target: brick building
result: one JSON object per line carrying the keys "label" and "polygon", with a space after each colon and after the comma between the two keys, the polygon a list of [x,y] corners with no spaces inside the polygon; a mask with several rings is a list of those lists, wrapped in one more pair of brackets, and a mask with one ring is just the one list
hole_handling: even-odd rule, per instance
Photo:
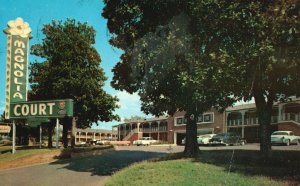
{"label": "brick building", "polygon": [[[197,131],[198,135],[212,133],[231,132],[235,132],[248,141],[246,142],[259,142],[259,127],[255,104],[246,104],[227,108],[224,113],[220,113],[215,109],[205,112],[197,118]],[[133,141],[141,137],[152,137],[159,140],[168,142],[169,143],[180,144],[182,139],[186,136],[185,131],[186,119],[184,118],[185,112],[178,112],[171,116],[165,116],[161,117],[127,122],[112,127],[117,128],[117,136],[119,140]],[[286,103],[275,103],[273,107],[271,121],[271,131],[284,130],[292,130],[295,134],[300,136],[300,98],[296,98],[291,101]]]}

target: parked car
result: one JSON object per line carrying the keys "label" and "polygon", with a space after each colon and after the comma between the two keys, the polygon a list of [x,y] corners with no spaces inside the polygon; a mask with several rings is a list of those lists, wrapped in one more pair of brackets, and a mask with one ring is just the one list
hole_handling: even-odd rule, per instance
{"label": "parked car", "polygon": [[[204,134],[206,135],[201,135],[197,136],[197,141],[198,145],[206,145],[208,144],[210,139],[217,134]],[[186,138],[184,138],[181,143],[182,144],[184,145],[185,143]]]}
{"label": "parked car", "polygon": [[294,144],[298,145],[300,140],[300,137],[295,135],[294,134],[292,131],[276,131],[271,134],[271,142],[272,146],[274,144],[286,144],[284,145],[289,146],[290,144]]}
{"label": "parked car", "polygon": [[204,134],[206,135],[201,135],[197,137],[197,141],[199,145],[205,145],[209,144],[210,140],[217,134]]}
{"label": "parked car", "polygon": [[151,137],[143,137],[138,140],[133,141],[133,145],[138,145],[136,146],[143,145],[147,145],[147,146],[152,144],[158,141],[156,140],[155,140]]}
{"label": "parked car", "polygon": [[98,140],[93,139],[88,142],[92,145],[96,145],[97,141]]}
{"label": "parked car", "polygon": [[230,133],[220,133],[213,136],[209,143],[211,145],[243,145],[247,142],[238,135],[234,133],[228,132]]}
{"label": "parked car", "polygon": [[96,143],[98,145],[102,145],[109,144],[109,141],[105,139],[99,139],[101,140],[97,140]]}
{"label": "parked car", "polygon": [[183,138],[181,142],[182,145],[185,145],[186,138]]}

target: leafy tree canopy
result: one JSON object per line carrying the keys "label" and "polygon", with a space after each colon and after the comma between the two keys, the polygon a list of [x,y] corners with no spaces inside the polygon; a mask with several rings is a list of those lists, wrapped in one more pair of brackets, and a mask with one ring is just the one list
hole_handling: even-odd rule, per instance
{"label": "leafy tree canopy", "polygon": [[118,107],[116,103],[118,99],[106,93],[103,89],[105,78],[103,70],[100,66],[101,59],[93,44],[95,44],[95,30],[86,23],[77,23],[73,20],[68,19],[66,22],[58,21],[52,21],[52,23],[45,25],[42,30],[45,37],[41,43],[33,45],[31,49],[31,53],[46,60],[41,63],[36,61],[32,63],[30,68],[31,98],[32,100],[51,99],[74,99],[74,116],[78,116],[78,122],[77,126],[83,128],[90,127],[92,123],[100,121],[119,120],[119,117],[112,112]]}
{"label": "leafy tree canopy", "polygon": [[121,60],[113,70],[115,75],[112,84],[115,88],[132,92],[138,92],[143,103],[142,109],[146,112],[157,114],[166,111],[173,114],[177,109],[186,110],[188,114],[203,111],[211,106],[215,106],[223,108],[229,105],[234,101],[255,99],[260,126],[261,136],[261,150],[267,155],[270,151],[270,122],[272,105],[276,101],[284,101],[295,95],[299,95],[300,45],[300,2],[296,0],[282,1],[265,1],[241,0],[235,1],[219,0],[159,1],[155,3],[148,1],[121,1],[107,0],[102,15],[108,19],[108,27],[112,35],[111,44],[124,50]]}
{"label": "leafy tree canopy", "polygon": [[[201,63],[202,58],[199,58],[193,42],[194,38],[191,34],[191,20],[182,10],[179,1],[159,2],[163,4],[154,4],[150,2],[122,2],[108,1],[107,6],[104,10],[103,15],[108,18],[108,26],[111,32],[117,35],[112,36],[111,42],[114,46],[119,47],[125,51],[120,61],[113,70],[114,76],[112,83],[113,87],[130,92],[138,92],[141,98],[142,104],[142,110],[146,113],[150,113],[156,115],[160,115],[166,112],[172,115],[179,110],[186,110],[188,119],[187,128],[187,139],[186,152],[189,156],[197,154],[198,145],[196,139],[197,132],[196,119],[198,115],[214,106],[223,109],[227,106],[233,103],[232,93],[220,84],[220,86],[209,86],[215,82],[214,76],[215,68],[206,63]],[[140,15],[138,20],[135,16],[131,14],[131,8],[137,11]],[[131,30],[127,22],[134,22],[136,30]],[[113,5],[121,8],[113,9],[108,8]],[[131,21],[127,20],[126,14],[130,14]],[[154,17],[152,13],[160,9]],[[114,24],[115,20],[120,26]],[[137,25],[142,25],[141,30]],[[128,11],[123,10],[126,6]],[[176,8],[171,11],[170,7]],[[124,37],[128,39],[123,40]]]}

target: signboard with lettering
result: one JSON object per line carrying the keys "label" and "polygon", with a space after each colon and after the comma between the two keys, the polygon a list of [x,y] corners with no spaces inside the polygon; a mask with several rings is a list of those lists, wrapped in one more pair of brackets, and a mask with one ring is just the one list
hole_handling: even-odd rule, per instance
{"label": "signboard with lettering", "polygon": [[0,125],[0,133],[10,133],[11,127],[6,125]]}
{"label": "signboard with lettering", "polygon": [[55,118],[72,117],[73,115],[73,100],[69,99],[65,99],[67,100],[57,100],[35,101],[21,102],[15,103],[11,103],[10,106],[10,117],[11,119],[15,119],[36,118],[42,117],[47,118]]}
{"label": "signboard with lettering", "polygon": [[28,23],[24,22],[22,18],[18,18],[15,20],[8,22],[8,28],[3,31],[7,34],[7,46],[6,69],[6,89],[5,112],[5,119],[9,119],[10,113],[10,103],[15,102],[20,102],[27,101],[27,81],[28,73],[27,75],[28,67],[28,54],[29,42],[31,30]]}

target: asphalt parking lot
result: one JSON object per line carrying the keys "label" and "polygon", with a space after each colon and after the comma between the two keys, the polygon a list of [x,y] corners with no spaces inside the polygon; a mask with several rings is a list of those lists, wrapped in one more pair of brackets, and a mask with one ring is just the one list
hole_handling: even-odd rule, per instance
{"label": "asphalt parking lot", "polygon": [[[168,153],[172,153],[181,152],[184,150],[184,146],[178,145],[161,145],[141,146],[137,146],[133,145],[131,146],[118,146],[117,149],[118,150],[141,151],[154,152]],[[243,146],[199,146],[200,151],[201,150],[226,150],[224,149],[232,150],[236,149],[249,150],[260,150],[260,144],[258,143],[251,143]],[[284,146],[275,145],[277,146],[272,146],[272,150],[285,150],[300,151],[300,145],[296,145]]]}

